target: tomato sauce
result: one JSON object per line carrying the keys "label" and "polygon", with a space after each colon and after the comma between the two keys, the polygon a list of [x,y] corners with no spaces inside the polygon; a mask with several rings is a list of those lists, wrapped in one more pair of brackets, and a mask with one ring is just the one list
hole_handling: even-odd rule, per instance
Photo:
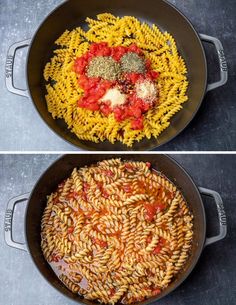
{"label": "tomato sauce", "polygon": [[157,213],[161,211],[166,208],[165,204],[161,203],[163,202],[158,201],[154,203],[144,203],[144,207],[146,210],[146,218],[148,221],[152,221],[154,218],[156,214]]}
{"label": "tomato sauce", "polygon": [[69,228],[68,226],[67,233],[69,234],[74,232],[74,228],[75,227],[71,226]]}
{"label": "tomato sauce", "polygon": [[152,289],[152,294],[153,296],[157,295],[161,293],[161,289],[157,288],[153,288],[155,289]]}
{"label": "tomato sauce", "polygon": [[97,238],[93,238],[93,243],[98,245],[102,247],[103,248],[104,248],[108,246],[107,242],[100,240]]}

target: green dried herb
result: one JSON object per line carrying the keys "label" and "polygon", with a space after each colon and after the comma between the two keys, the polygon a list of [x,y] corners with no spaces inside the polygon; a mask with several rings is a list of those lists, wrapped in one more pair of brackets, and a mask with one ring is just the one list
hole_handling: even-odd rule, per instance
{"label": "green dried herb", "polygon": [[142,57],[140,57],[137,53],[131,52],[127,52],[129,53],[124,54],[121,59],[121,68],[123,72],[130,73],[132,72],[137,73],[145,73],[145,63]]}
{"label": "green dried herb", "polygon": [[89,63],[87,69],[87,76],[90,77],[100,77],[107,80],[113,81],[117,79],[121,72],[120,65],[120,64],[115,61],[112,57],[108,56],[95,56]]}

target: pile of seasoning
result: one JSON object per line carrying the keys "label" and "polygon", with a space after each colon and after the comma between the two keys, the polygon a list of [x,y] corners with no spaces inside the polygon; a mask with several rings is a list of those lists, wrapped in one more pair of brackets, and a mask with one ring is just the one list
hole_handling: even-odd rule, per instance
{"label": "pile of seasoning", "polygon": [[132,52],[128,52],[122,56],[120,61],[121,63],[121,68],[123,72],[128,73],[137,73],[144,74],[146,69],[145,68],[145,63],[142,57],[140,56],[136,53]]}
{"label": "pile of seasoning", "polygon": [[145,102],[152,103],[157,99],[157,90],[156,86],[153,81],[147,80],[143,80],[145,81],[138,81],[135,86],[137,97],[145,101]]}
{"label": "pile of seasoning", "polygon": [[90,77],[100,77],[106,80],[114,81],[115,80],[119,77],[120,73],[121,73],[120,64],[116,61],[110,56],[96,56],[92,58],[92,59],[89,63],[87,69],[87,76]]}

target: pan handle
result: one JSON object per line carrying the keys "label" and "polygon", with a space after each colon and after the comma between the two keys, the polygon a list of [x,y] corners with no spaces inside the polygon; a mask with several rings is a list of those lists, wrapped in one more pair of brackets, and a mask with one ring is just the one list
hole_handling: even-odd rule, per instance
{"label": "pan handle", "polygon": [[4,228],[4,234],[5,240],[8,246],[16,248],[22,250],[27,251],[27,248],[25,243],[20,243],[13,240],[13,235],[12,231],[13,223],[13,217],[15,208],[18,203],[23,202],[27,202],[29,198],[30,194],[31,193],[25,193],[27,194],[20,195],[11,199],[10,200],[7,205],[7,208],[5,213]]}
{"label": "pan handle", "polygon": [[214,37],[203,34],[200,34],[201,41],[202,40],[211,43],[215,46],[218,55],[220,67],[220,80],[211,84],[208,84],[206,91],[210,91],[222,86],[227,83],[228,77],[228,71],[226,59],[224,54],[224,50],[222,44],[219,39],[218,39]]}
{"label": "pan handle", "polygon": [[14,85],[13,74],[14,62],[17,50],[28,46],[30,45],[31,39],[28,39],[23,41],[15,43],[12,45],[10,47],[8,51],[7,56],[5,70],[5,74],[6,86],[8,90],[9,91],[15,94],[26,97],[29,97],[28,91],[25,89],[16,88]]}
{"label": "pan handle", "polygon": [[220,231],[218,235],[211,237],[207,237],[205,242],[205,246],[209,245],[218,241],[219,241],[225,237],[227,233],[227,225],[226,216],[222,199],[219,193],[213,190],[208,189],[200,187],[199,186],[199,190],[201,194],[209,196],[213,198],[215,202],[217,209],[219,219],[219,223]]}

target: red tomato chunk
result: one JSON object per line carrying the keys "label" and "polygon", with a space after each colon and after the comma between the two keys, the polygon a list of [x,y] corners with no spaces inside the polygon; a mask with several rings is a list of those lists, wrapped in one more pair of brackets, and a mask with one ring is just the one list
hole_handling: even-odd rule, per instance
{"label": "red tomato chunk", "polygon": [[126,184],[123,186],[123,190],[128,193],[132,192],[132,188],[130,184]]}
{"label": "red tomato chunk", "polygon": [[165,205],[159,202],[157,202],[153,204],[151,203],[144,203],[144,206],[146,210],[146,217],[148,221],[152,221],[154,218],[157,212],[159,212],[164,209],[165,209]]}
{"label": "red tomato chunk", "polygon": [[93,242],[104,248],[108,246],[107,242],[100,240],[96,238],[95,239],[94,237]]}
{"label": "red tomato chunk", "polygon": [[132,164],[126,163],[125,164],[125,168],[128,170],[133,170],[134,168]]}
{"label": "red tomato chunk", "polygon": [[153,254],[159,254],[159,253],[163,247],[166,243],[166,240],[164,238],[160,238],[159,242],[153,251]]}
{"label": "red tomato chunk", "polygon": [[161,251],[162,247],[162,245],[158,245],[154,248],[153,253],[153,254],[157,254]]}
{"label": "red tomato chunk", "polygon": [[161,290],[158,288],[156,288],[152,290],[152,294],[153,296],[157,295],[161,293]]}
{"label": "red tomato chunk", "polygon": [[68,234],[73,233],[74,229],[74,227],[72,225],[70,228],[69,226],[67,230]]}
{"label": "red tomato chunk", "polygon": [[54,262],[58,262],[60,259],[58,255],[54,254],[52,256],[52,261]]}
{"label": "red tomato chunk", "polygon": [[104,174],[109,177],[113,177],[114,175],[114,173],[110,170],[107,170],[103,171]]}
{"label": "red tomato chunk", "polygon": [[153,220],[155,215],[156,215],[156,209],[154,205],[149,203],[144,203],[144,206],[146,210],[146,217],[148,221],[152,221]]}
{"label": "red tomato chunk", "polygon": [[74,192],[68,194],[68,198],[71,199],[76,199],[78,196],[79,195],[78,192],[74,191]]}

